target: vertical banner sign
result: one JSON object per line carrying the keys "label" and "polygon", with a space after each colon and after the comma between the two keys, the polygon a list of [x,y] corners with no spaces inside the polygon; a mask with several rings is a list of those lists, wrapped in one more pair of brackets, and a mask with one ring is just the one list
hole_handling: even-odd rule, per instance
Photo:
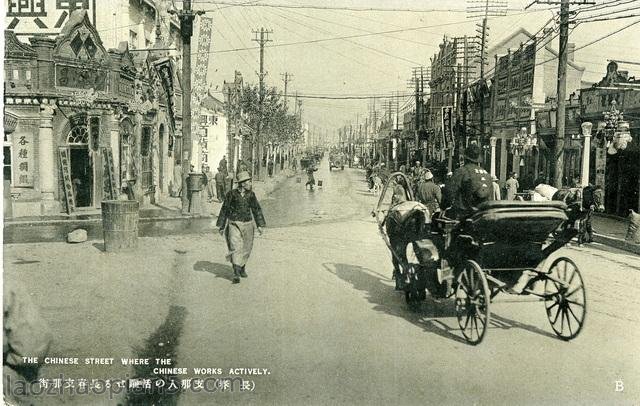
{"label": "vertical banner sign", "polygon": [[102,149],[104,169],[105,176],[103,176],[103,188],[105,196],[109,196],[110,199],[117,199],[118,195],[115,173],[113,157],[113,153],[111,147],[104,147]]}
{"label": "vertical banner sign", "polygon": [[442,145],[446,148],[454,147],[453,146],[452,120],[452,110],[453,110],[451,106],[442,107],[442,126],[444,145]]}
{"label": "vertical banner sign", "polygon": [[213,19],[208,17],[201,17],[199,27],[197,55],[193,76],[192,107],[192,134],[198,134],[200,144],[205,145],[207,136],[206,133],[202,132],[199,125],[200,121],[201,102],[207,96],[207,76],[209,61],[209,55],[211,42]]}
{"label": "vertical banner sign", "polygon": [[606,148],[600,147],[596,147],[595,166],[595,186],[601,186],[605,191],[605,180],[606,158]]}
{"label": "vertical banner sign", "polygon": [[73,186],[71,178],[71,170],[69,154],[69,150],[65,147],[61,147],[59,150],[60,165],[61,169],[63,182],[66,201],[67,207],[67,213],[69,214],[75,210],[75,202],[74,195]]}
{"label": "vertical banner sign", "polygon": [[18,170],[14,180],[15,184],[14,185],[18,187],[33,187],[33,151],[32,134],[28,133],[20,133],[14,136],[14,148],[17,152],[16,156],[16,162],[15,166]]}
{"label": "vertical banner sign", "polygon": [[174,135],[177,129],[175,120],[176,112],[174,88],[173,75],[173,67],[169,58],[164,58],[154,63],[163,88],[166,93],[167,97],[168,111],[170,128],[168,140],[168,150],[167,155],[171,158],[174,144]]}

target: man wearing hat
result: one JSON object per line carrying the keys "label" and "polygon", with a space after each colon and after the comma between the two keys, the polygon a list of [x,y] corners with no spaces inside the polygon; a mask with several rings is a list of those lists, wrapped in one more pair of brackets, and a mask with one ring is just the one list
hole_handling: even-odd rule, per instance
{"label": "man wearing hat", "polygon": [[232,262],[234,272],[233,283],[240,283],[240,277],[247,277],[245,266],[252,250],[254,237],[254,220],[260,235],[266,225],[262,210],[252,189],[251,177],[247,171],[241,171],[237,176],[238,187],[228,193],[221,208],[217,223],[221,235],[225,236],[229,251],[228,258]]}
{"label": "man wearing hat", "polygon": [[489,173],[479,166],[481,152],[480,147],[476,144],[471,144],[466,148],[464,156],[465,160],[465,164],[454,172],[452,177],[447,181],[446,186],[445,207],[452,207],[453,213],[448,215],[456,218],[461,218],[472,213],[475,208],[484,201],[493,200],[493,186]]}
{"label": "man wearing hat", "polygon": [[423,175],[424,181],[419,184],[417,192],[417,200],[427,206],[431,214],[440,211],[440,204],[442,201],[442,193],[440,187],[434,183],[433,178],[434,176],[430,170],[426,169]]}

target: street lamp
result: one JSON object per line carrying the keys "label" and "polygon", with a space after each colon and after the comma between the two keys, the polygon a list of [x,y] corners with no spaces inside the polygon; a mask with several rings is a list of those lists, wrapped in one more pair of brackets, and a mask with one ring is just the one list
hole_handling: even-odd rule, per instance
{"label": "street lamp", "polygon": [[597,136],[600,145],[607,148],[607,153],[611,155],[616,154],[620,150],[626,149],[628,143],[632,141],[632,138],[629,131],[629,123],[624,120],[624,114],[617,109],[617,103],[614,99],[611,103],[611,110],[604,112],[604,123],[599,123]]}
{"label": "street lamp", "polygon": [[521,127],[520,131],[512,138],[510,144],[511,150],[514,155],[520,156],[520,166],[524,166],[524,161],[522,157],[524,155],[529,155],[537,145],[538,141],[536,136],[527,133],[527,127]]}

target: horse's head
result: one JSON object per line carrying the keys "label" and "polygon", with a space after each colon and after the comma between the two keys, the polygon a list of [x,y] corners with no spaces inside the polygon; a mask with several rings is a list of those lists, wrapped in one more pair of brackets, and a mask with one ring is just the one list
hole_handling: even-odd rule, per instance
{"label": "horse's head", "polygon": [[591,208],[598,212],[605,212],[605,206],[604,191],[602,187],[598,185],[599,186],[588,185],[590,186],[585,187],[583,195],[583,206]]}

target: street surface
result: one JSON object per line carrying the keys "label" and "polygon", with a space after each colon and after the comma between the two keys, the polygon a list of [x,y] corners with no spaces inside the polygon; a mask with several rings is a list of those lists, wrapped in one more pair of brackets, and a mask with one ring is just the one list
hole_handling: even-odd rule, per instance
{"label": "street surface", "polygon": [[[5,277],[22,280],[54,331],[53,355],[67,357],[171,357],[174,367],[193,367],[222,368],[219,377],[230,377],[229,368],[266,368],[265,376],[239,371],[241,378],[255,381],[255,390],[208,393],[185,392],[177,398],[178,404],[358,405],[469,404],[640,404],[640,312],[640,257],[600,245],[564,248],[559,254],[574,258],[585,278],[588,307],[585,328],[575,340],[565,343],[554,336],[542,304],[531,298],[499,295],[491,306],[492,322],[483,343],[474,347],[465,343],[458,328],[452,301],[433,302],[429,297],[418,312],[409,311],[402,294],[393,290],[390,256],[369,213],[377,199],[367,191],[362,170],[349,169],[329,171],[326,158],[316,176],[324,185],[314,191],[305,190],[306,174],[291,177],[261,202],[269,228],[257,240],[247,268],[248,278],[234,286],[223,240],[219,234],[142,238],[137,253],[107,254],[101,251],[101,241],[72,246],[64,243],[5,245]],[[39,375],[52,378],[61,373],[71,377],[128,377],[145,373],[144,368],[125,367],[118,363],[112,366],[44,366]],[[35,404],[111,404],[105,397],[35,398]]]}

